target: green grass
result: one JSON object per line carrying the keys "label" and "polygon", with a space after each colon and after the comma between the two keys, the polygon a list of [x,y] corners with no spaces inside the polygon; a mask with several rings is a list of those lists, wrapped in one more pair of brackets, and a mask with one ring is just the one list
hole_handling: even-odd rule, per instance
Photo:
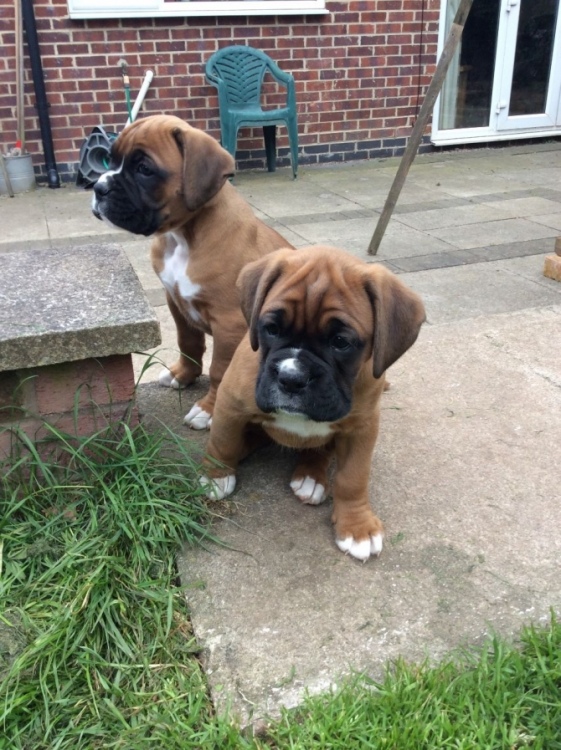
{"label": "green grass", "polygon": [[206,509],[196,482],[196,467],[180,437],[148,435],[141,426],[130,430],[125,424],[120,435],[107,431],[77,442],[53,430],[58,455],[51,461],[42,460],[35,451],[15,464],[2,481],[0,537],[2,545],[0,641],[5,645],[0,658],[0,749],[79,748],[174,748],[229,747],[230,726],[214,721],[182,592],[176,585],[175,554],[182,540],[198,541],[205,536]]}
{"label": "green grass", "polygon": [[525,628],[517,648],[497,638],[477,654],[463,653],[437,666],[396,664],[379,685],[364,677],[357,677],[335,694],[310,698],[297,711],[285,712],[281,721],[270,730],[268,745],[273,748],[289,748],[305,750],[441,750],[516,750],[521,747],[536,750],[557,750],[561,748],[561,625],[552,617],[550,628]]}
{"label": "green grass", "polygon": [[188,749],[317,750],[437,750],[441,748],[460,750],[561,750],[561,626],[553,615],[548,628],[526,628],[516,648],[497,638],[477,653],[458,653],[438,666],[393,664],[380,684],[358,675],[334,693],[306,699],[299,709],[286,712],[257,738],[242,734],[230,720],[214,716],[183,596],[176,579],[175,554],[184,539],[196,544],[207,537],[209,511],[198,490],[197,467],[184,440],[169,433],[158,435],[124,425],[118,434],[108,431],[75,442],[53,430],[57,454],[50,460],[41,459],[30,444],[0,482],[0,750]]}

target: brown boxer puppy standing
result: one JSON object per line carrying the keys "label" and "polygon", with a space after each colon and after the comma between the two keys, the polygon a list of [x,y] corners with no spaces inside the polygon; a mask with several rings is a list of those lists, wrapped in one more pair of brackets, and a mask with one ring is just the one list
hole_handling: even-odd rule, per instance
{"label": "brown boxer puppy standing", "polygon": [[363,262],[341,250],[329,247],[310,247],[296,251],[280,250],[246,266],[240,277],[242,307],[249,325],[249,333],[240,343],[219,388],[207,451],[212,460],[207,461],[202,483],[209,487],[209,495],[220,499],[234,492],[237,463],[253,448],[256,430],[264,433],[278,443],[302,451],[290,485],[298,499],[308,504],[320,504],[326,497],[328,467],[333,456],[337,462],[333,491],[333,520],[338,548],[363,561],[382,552],[383,525],[370,508],[368,489],[371,459],[378,432],[381,394],[384,388],[385,371],[415,342],[426,315],[420,298],[384,267]]}
{"label": "brown boxer puppy standing", "polygon": [[209,135],[172,116],[154,115],[137,121],[126,128],[112,146],[111,157],[112,169],[100,177],[94,187],[93,214],[110,224],[137,234],[155,236],[151,249],[152,264],[166,290],[167,302],[176,325],[180,356],[176,363],[160,374],[159,381],[164,386],[179,388],[191,385],[201,373],[206,334],[213,335],[213,351],[209,374],[210,386],[208,393],[194,405],[185,418],[186,424],[195,429],[204,429],[210,425],[218,386],[238,344],[248,328],[241,310],[236,278],[245,265],[278,248],[291,246],[277,232],[256,218],[250,206],[227,180],[234,174],[234,158]]}

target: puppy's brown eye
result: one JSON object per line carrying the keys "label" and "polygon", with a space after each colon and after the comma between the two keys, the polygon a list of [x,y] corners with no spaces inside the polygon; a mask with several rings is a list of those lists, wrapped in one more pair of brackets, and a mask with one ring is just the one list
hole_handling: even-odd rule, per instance
{"label": "puppy's brown eye", "polygon": [[280,333],[280,327],[275,323],[269,323],[264,326],[264,330],[267,335],[271,337],[275,337],[279,335]]}
{"label": "puppy's brown eye", "polygon": [[334,335],[331,340],[331,346],[338,351],[344,351],[350,349],[352,345],[348,339],[341,335]]}
{"label": "puppy's brown eye", "polygon": [[137,167],[137,172],[142,175],[148,177],[153,175],[154,173],[150,166],[144,162],[139,162],[138,166]]}

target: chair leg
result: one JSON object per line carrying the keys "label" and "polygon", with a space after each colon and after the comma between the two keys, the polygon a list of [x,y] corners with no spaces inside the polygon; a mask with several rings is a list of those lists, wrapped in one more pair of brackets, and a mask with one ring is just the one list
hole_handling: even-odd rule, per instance
{"label": "chair leg", "polygon": [[237,135],[237,129],[235,123],[230,122],[223,120],[221,123],[221,146],[228,151],[235,160],[236,155]]}
{"label": "chair leg", "polygon": [[288,119],[287,124],[291,156],[292,169],[294,180],[297,176],[298,166],[298,136],[297,121],[295,117]]}
{"label": "chair leg", "polygon": [[267,126],[263,126],[263,132],[265,144],[266,156],[268,171],[273,173],[276,169],[276,125],[269,125]]}

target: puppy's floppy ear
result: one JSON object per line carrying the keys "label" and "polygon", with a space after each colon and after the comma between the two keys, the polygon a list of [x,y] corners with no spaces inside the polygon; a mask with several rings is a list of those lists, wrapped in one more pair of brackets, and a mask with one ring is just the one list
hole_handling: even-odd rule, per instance
{"label": "puppy's floppy ear", "polygon": [[185,127],[178,127],[173,129],[173,135],[183,156],[183,194],[186,207],[190,211],[196,210],[202,206],[220,190],[228,178],[234,175],[235,169],[235,162],[232,156],[216,141],[208,134],[186,125]]}
{"label": "puppy's floppy ear", "polygon": [[241,308],[249,327],[250,342],[253,350],[257,351],[259,346],[258,335],[258,323],[261,310],[268,294],[274,284],[284,272],[284,259],[286,254],[294,251],[281,249],[248,264],[243,268],[238,278],[237,283],[241,293]]}
{"label": "puppy's floppy ear", "polygon": [[399,359],[416,340],[422,324],[426,319],[425,311],[421,298],[411,290],[396,276],[382,266],[373,266],[367,273],[365,288],[373,309],[374,326],[373,337],[373,373],[375,378],[379,378],[389,366]]}

